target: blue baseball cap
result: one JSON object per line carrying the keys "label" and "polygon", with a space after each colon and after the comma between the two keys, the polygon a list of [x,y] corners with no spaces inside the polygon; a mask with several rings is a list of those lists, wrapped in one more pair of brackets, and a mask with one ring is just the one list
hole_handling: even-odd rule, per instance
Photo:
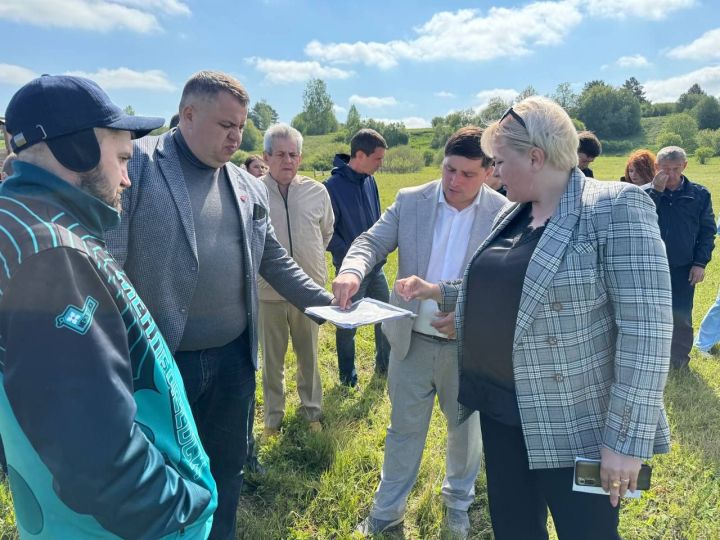
{"label": "blue baseball cap", "polygon": [[85,172],[96,166],[100,159],[100,148],[93,128],[106,128],[132,132],[132,138],[141,137],[164,124],[164,119],[157,117],[145,117],[129,115],[111,101],[108,95],[93,81],[81,77],[44,75],[31,81],[18,90],[11,99],[6,111],[6,129],[11,134],[10,143],[13,151],[17,153],[43,140],[61,164],[74,171]]}

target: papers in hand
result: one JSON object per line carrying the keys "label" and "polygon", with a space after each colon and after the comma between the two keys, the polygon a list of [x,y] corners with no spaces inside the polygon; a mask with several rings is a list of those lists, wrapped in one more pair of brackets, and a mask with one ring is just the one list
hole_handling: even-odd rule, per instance
{"label": "papers in hand", "polygon": [[351,308],[347,310],[343,310],[335,306],[323,306],[306,308],[304,313],[320,318],[324,319],[342,328],[356,328],[360,326],[374,324],[389,320],[407,317],[413,318],[417,316],[410,311],[393,306],[387,303],[368,298],[364,298],[352,304]]}

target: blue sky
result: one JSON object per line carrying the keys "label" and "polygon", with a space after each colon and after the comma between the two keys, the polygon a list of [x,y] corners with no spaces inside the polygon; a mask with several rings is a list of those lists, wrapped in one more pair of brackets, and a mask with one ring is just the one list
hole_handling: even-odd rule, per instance
{"label": "blue sky", "polygon": [[0,112],[20,85],[41,73],[79,73],[98,81],[120,106],[132,105],[137,113],[170,117],[176,110],[184,81],[198,69],[216,69],[232,73],[246,85],[253,102],[265,98],[288,123],[302,108],[302,92],[309,76],[325,79],[341,122],[353,102],[364,117],[405,121],[410,128],[429,124],[430,119],[453,110],[483,106],[494,94],[509,99],[529,85],[544,94],[553,93],[559,83],[570,82],[577,91],[589,80],[598,79],[617,85],[635,75],[653,101],[674,100],[696,81],[710,94],[720,95],[720,6],[716,0],[662,0],[456,1],[235,0],[0,0],[0,29],[4,53],[0,59]]}

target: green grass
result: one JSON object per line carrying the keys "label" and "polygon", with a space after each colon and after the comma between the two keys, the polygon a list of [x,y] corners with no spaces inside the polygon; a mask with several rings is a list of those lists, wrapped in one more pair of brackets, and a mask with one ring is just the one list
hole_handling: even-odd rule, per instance
{"label": "green grass", "polygon": [[[254,491],[244,492],[239,509],[239,539],[334,539],[353,538],[353,528],[369,511],[382,466],[384,438],[390,411],[385,380],[373,377],[373,336],[369,327],[358,331],[356,364],[359,372],[361,391],[349,390],[338,384],[333,328],[328,324],[321,326],[319,362],[324,391],[324,432],[312,435],[296,412],[295,357],[289,352],[286,371],[288,406],[282,436],[261,444],[260,455],[269,472]],[[673,433],[672,453],[654,458],[653,488],[639,500],[627,503],[622,513],[621,532],[628,540],[712,540],[720,538],[720,359],[707,359],[693,355],[689,374],[671,374],[666,390],[666,402]],[[442,503],[439,490],[444,472],[445,422],[437,406],[432,420],[418,482],[411,493],[402,536],[386,534],[385,538],[436,538],[441,535]],[[378,174],[383,208],[392,202],[398,189],[440,177],[438,167],[430,167],[417,174],[400,175]],[[492,539],[483,471],[476,482],[477,497],[470,511],[474,539]],[[695,328],[714,301],[720,282],[720,264],[711,262],[707,276],[696,292],[694,319]],[[707,186],[714,195],[715,207],[720,209],[720,158],[715,158],[703,167],[691,160],[687,175]],[[624,157],[600,157],[592,167],[599,178],[619,178],[624,168]],[[5,485],[0,490],[0,538],[14,538],[14,522]],[[397,270],[396,254],[391,255],[385,270],[392,282]],[[259,387],[256,428],[261,433],[263,408],[262,393]],[[551,539],[556,537],[550,523]]]}

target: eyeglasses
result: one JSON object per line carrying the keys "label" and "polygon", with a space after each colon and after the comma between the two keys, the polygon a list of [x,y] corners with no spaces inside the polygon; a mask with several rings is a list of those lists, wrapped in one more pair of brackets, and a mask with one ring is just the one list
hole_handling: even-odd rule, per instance
{"label": "eyeglasses", "polygon": [[501,123],[508,116],[512,116],[521,126],[527,130],[527,126],[526,126],[525,122],[519,114],[515,112],[511,106],[505,111],[497,123]]}
{"label": "eyeglasses", "polygon": [[296,161],[300,157],[299,153],[292,152],[288,153],[281,151],[277,152],[270,154],[274,157],[276,157],[281,160],[286,160],[284,159],[288,158],[292,161]]}

